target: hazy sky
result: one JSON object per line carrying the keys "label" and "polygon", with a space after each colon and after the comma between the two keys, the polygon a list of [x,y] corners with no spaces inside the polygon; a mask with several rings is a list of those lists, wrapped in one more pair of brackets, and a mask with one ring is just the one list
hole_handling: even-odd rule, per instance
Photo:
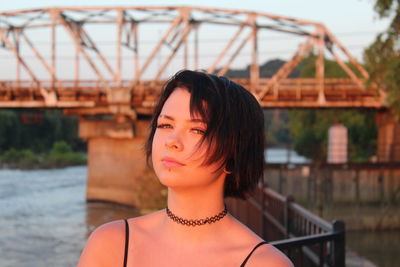
{"label": "hazy sky", "polygon": [[[213,7],[256,11],[319,22],[325,24],[328,28],[350,52],[353,56],[362,61],[362,52],[374,39],[377,33],[383,31],[388,26],[388,20],[379,20],[373,9],[373,0],[282,0],[277,1],[265,0],[201,0],[196,1],[190,0],[186,1],[178,0],[160,1],[162,0],[102,0],[46,0],[3,0],[0,6],[0,11],[6,11],[24,9],[64,6],[128,6],[183,5]],[[284,41],[277,40],[268,44],[273,46],[277,54],[283,49]]]}
{"label": "hazy sky", "polygon": [[387,25],[387,23],[378,21],[373,11],[373,0],[281,0],[277,1],[265,0],[247,0],[243,1],[229,0],[203,0],[199,1],[189,0],[185,1],[179,0],[170,0],[166,1],[158,0],[77,0],[21,0],[9,1],[3,0],[0,9],[2,11],[45,7],[64,6],[132,6],[173,5],[185,5],[215,7],[250,10],[300,18],[322,22],[334,31],[341,31],[345,32],[356,31],[376,31],[381,29]]}
{"label": "hazy sky", "polygon": [[365,46],[372,42],[377,32],[381,31],[387,27],[388,21],[386,20],[382,21],[378,19],[373,10],[373,0],[281,0],[277,1],[267,0],[203,0],[199,1],[189,0],[185,1],[181,0],[170,0],[166,1],[158,0],[54,0],[15,0],[13,1],[3,0],[1,5],[0,10],[3,11],[44,7],[63,6],[133,6],[138,5],[142,6],[161,5],[188,5],[240,9],[250,10],[292,17],[321,22],[325,24],[344,44],[358,58]]}

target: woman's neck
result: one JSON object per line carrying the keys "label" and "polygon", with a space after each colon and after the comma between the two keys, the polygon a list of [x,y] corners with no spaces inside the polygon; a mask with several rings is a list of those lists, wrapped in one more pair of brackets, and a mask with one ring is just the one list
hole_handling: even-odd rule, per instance
{"label": "woman's neck", "polygon": [[182,218],[195,220],[199,219],[203,219],[216,215],[224,209],[224,205],[223,190],[219,190],[217,191],[212,188],[178,189],[174,189],[168,188],[168,208],[176,215]]}
{"label": "woman's neck", "polygon": [[[205,219],[208,217],[212,217],[220,213],[225,208],[223,196],[223,191],[217,192],[214,190],[199,189],[197,188],[192,190],[174,189],[168,188],[168,207],[174,215],[187,220],[196,220]],[[215,234],[220,231],[220,227],[224,227],[229,217],[228,215],[213,223],[195,226],[183,225],[173,220],[165,212],[163,223],[166,230],[166,235],[177,240],[181,239],[190,242],[202,242],[205,240],[215,238]]]}

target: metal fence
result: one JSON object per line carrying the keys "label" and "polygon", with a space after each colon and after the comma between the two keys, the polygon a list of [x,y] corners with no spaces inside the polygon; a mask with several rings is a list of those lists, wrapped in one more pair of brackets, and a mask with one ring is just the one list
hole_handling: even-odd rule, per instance
{"label": "metal fence", "polygon": [[285,197],[268,188],[258,187],[254,195],[246,200],[228,199],[227,204],[229,209],[232,214],[254,231],[286,254],[292,260],[296,266],[331,266],[340,267],[345,266],[345,224],[341,221],[334,221],[330,223],[313,214],[299,205],[295,203],[291,197]]}

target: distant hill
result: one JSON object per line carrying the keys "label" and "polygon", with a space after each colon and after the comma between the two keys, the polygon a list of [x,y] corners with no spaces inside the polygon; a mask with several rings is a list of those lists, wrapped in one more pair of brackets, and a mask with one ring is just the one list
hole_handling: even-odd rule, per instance
{"label": "distant hill", "polygon": [[[273,76],[286,61],[279,59],[275,59],[268,61],[261,65],[260,66],[260,77],[265,78],[269,78]],[[248,66],[244,69],[229,69],[225,76],[232,78],[244,78],[249,77],[250,70],[250,66]],[[303,64],[299,64],[288,77],[291,78],[296,78],[300,76],[301,69],[305,66],[304,62]],[[216,74],[218,71],[217,69]]]}

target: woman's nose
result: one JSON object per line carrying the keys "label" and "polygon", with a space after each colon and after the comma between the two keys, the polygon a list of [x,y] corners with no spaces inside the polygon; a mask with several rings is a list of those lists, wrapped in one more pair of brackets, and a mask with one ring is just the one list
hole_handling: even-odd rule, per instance
{"label": "woman's nose", "polygon": [[175,135],[170,135],[167,140],[166,139],[165,145],[168,149],[180,151],[183,149],[183,145],[179,137],[174,134]]}

